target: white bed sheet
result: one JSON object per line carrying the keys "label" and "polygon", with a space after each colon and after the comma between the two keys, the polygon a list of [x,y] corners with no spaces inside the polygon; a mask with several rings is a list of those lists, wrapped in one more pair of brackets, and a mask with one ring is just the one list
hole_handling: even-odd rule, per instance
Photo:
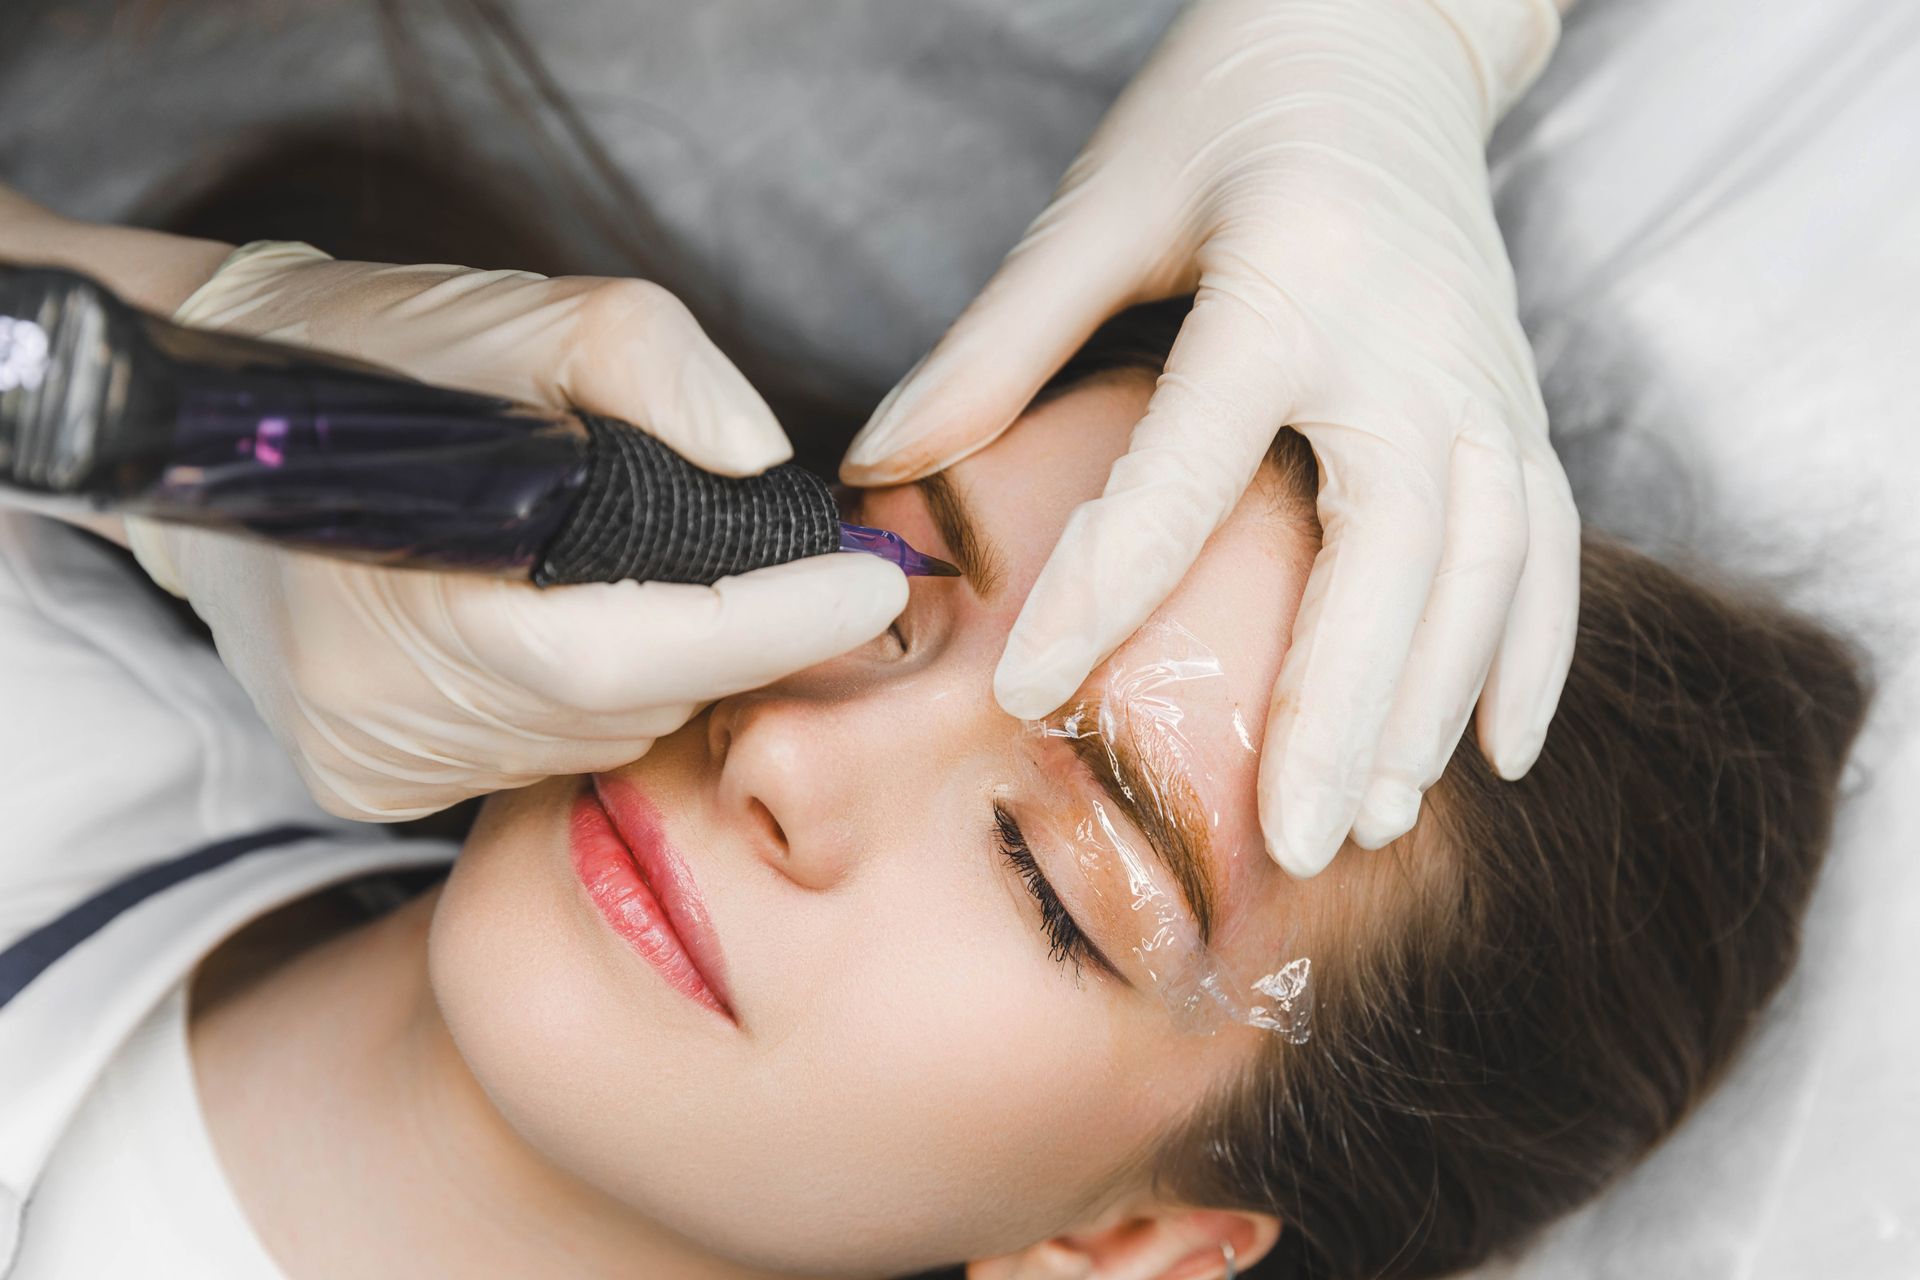
{"label": "white bed sheet", "polygon": [[1489,1280],[1656,1277],[1879,1280],[1920,1275],[1920,811],[1920,262],[1920,6],[1898,0],[1824,0],[1820,4],[1709,0],[1587,0],[1543,82],[1495,137],[1496,190],[1560,445],[1589,520],[1655,546],[1686,549],[1779,585],[1791,600],[1850,629],[1872,652],[1880,694],[1853,764],[1835,848],[1808,922],[1805,958],[1781,1005],[1731,1078],[1667,1145],[1601,1200],[1556,1227],[1520,1260],[1481,1272]]}

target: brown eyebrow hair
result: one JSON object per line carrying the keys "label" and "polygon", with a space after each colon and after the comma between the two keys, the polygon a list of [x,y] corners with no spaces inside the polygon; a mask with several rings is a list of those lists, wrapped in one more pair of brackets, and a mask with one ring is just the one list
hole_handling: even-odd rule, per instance
{"label": "brown eyebrow hair", "polygon": [[988,537],[975,519],[970,505],[956,483],[943,471],[918,481],[932,520],[961,572],[982,600],[990,600],[1004,582],[1005,560],[998,546]]}
{"label": "brown eyebrow hair", "polygon": [[[1196,922],[1202,944],[1210,943],[1218,902],[1210,858],[1211,842],[1188,779],[1170,776],[1138,750],[1132,734],[1123,731],[1110,737],[1104,733],[1062,735],[1078,758],[1090,769],[1103,791],[1144,836],[1157,857],[1173,877]],[[1084,717],[1089,723],[1111,724],[1113,715]]]}

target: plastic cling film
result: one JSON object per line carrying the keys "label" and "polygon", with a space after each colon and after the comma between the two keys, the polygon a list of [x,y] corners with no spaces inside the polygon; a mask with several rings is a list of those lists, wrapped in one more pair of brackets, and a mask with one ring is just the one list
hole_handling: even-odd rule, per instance
{"label": "plastic cling film", "polygon": [[[1125,905],[1136,925],[1136,936],[1131,948],[1150,981],[1162,987],[1175,983],[1205,947],[1198,931],[1174,897],[1160,883],[1140,851],[1119,833],[1111,812],[1100,800],[1091,800],[1092,830],[1078,830],[1080,851],[1108,855],[1124,876],[1126,891]],[[1081,857],[1082,865],[1097,874],[1102,868],[1098,860]],[[1089,838],[1097,831],[1098,843]]]}
{"label": "plastic cling film", "polygon": [[1303,1044],[1310,1038],[1313,1001],[1310,958],[1299,957],[1252,984],[1252,989],[1271,1000],[1271,1005],[1257,1007],[1252,1011],[1251,1024],[1285,1035],[1293,1044]]}
{"label": "plastic cling film", "polygon": [[1026,722],[1049,805],[1043,828],[1049,844],[1070,849],[1095,920],[1095,931],[1124,945],[1125,954],[1109,956],[1131,981],[1151,987],[1183,1029],[1208,1035],[1231,1023],[1273,1032],[1298,1045],[1309,1038],[1313,1001],[1311,960],[1283,946],[1270,958],[1274,971],[1252,978],[1224,960],[1209,903],[1220,900],[1241,869],[1246,837],[1233,829],[1220,808],[1225,789],[1191,735],[1202,734],[1215,749],[1252,756],[1256,747],[1215,654],[1186,628],[1162,621],[1145,627],[1123,653],[1143,658],[1110,661],[1083,694],[1043,720]]}
{"label": "plastic cling film", "polygon": [[1272,973],[1249,983],[1241,982],[1228,965],[1206,954],[1185,982],[1159,989],[1182,1028],[1210,1035],[1225,1021],[1277,1034],[1293,1044],[1306,1044],[1311,1037],[1313,998],[1311,959],[1297,956]]}

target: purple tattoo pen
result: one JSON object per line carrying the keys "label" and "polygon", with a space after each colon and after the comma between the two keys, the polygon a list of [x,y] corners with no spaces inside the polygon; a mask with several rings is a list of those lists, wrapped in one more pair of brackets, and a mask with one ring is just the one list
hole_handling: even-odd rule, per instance
{"label": "purple tattoo pen", "polygon": [[951,563],[915,550],[899,535],[887,530],[839,522],[839,550],[868,553],[892,561],[909,576],[961,576],[961,570]]}
{"label": "purple tattoo pen", "polygon": [[593,415],[543,410],[476,393],[431,386],[370,366],[280,344],[184,328],[136,311],[88,277],[59,269],[0,267],[0,486],[84,502],[93,508],[243,531],[294,547],[389,565],[526,577],[540,586],[630,579],[701,583],[838,549],[879,555],[909,574],[956,576],[956,567],[914,550],[895,533],[842,523],[827,483],[792,463],[743,480],[706,473],[632,425]]}

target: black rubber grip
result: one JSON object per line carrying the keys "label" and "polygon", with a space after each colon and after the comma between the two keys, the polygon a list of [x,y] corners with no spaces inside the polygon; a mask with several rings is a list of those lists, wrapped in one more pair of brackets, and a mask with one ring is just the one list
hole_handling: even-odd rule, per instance
{"label": "black rubber grip", "polygon": [[710,584],[726,576],[837,550],[839,543],[837,504],[823,479],[788,463],[752,478],[728,478],[704,471],[642,431],[624,422],[582,414],[590,439],[590,471],[580,496],[532,574],[538,586],[633,580]]}

